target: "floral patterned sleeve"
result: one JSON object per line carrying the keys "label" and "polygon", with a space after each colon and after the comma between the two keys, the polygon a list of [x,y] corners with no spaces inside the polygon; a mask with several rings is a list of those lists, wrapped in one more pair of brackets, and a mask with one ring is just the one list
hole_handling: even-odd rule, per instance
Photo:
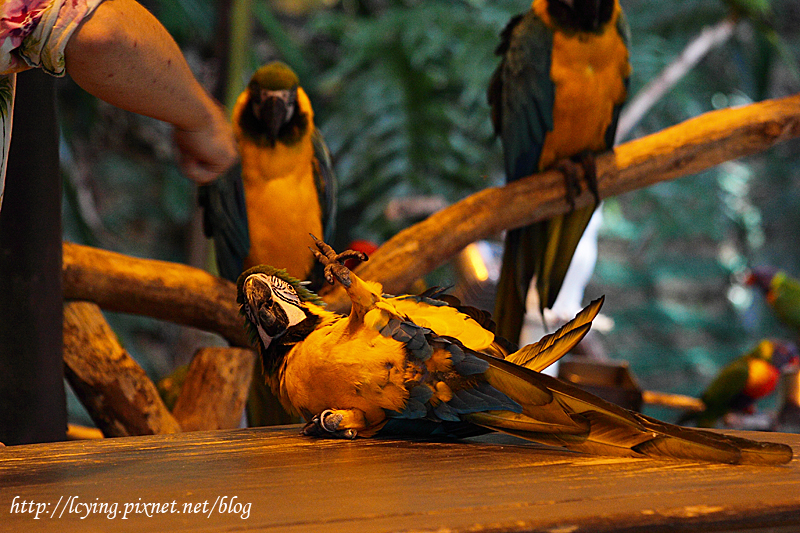
{"label": "floral patterned sleeve", "polygon": [[15,81],[15,73],[33,67],[38,67],[56,76],[63,76],[65,67],[64,50],[69,39],[77,27],[103,0],[0,0],[0,209],[2,204],[6,167],[6,162],[11,135]]}

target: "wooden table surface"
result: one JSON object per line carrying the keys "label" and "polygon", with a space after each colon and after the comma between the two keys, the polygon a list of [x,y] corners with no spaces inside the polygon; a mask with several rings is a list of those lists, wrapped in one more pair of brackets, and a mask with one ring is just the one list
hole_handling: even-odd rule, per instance
{"label": "wooden table surface", "polygon": [[[392,531],[481,532],[526,531],[561,533],[620,531],[764,531],[792,533],[800,531],[800,458],[780,467],[735,466],[590,456],[534,445],[501,435],[458,442],[361,439],[355,441],[319,440],[299,436],[296,426],[14,446],[0,449],[0,531],[206,531],[371,532]],[[792,444],[796,457],[800,455],[800,434],[737,434]]]}

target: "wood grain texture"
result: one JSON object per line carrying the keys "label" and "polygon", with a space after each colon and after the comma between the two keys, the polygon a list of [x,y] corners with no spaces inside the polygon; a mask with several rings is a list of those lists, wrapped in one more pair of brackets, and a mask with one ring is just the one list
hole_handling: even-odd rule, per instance
{"label": "wood grain texture", "polygon": [[[800,532],[800,460],[778,467],[737,466],[590,456],[530,444],[497,434],[465,442],[359,439],[354,441],[320,440],[299,436],[299,426],[189,433],[0,448],[0,522],[10,531],[223,531],[338,532],[438,531],[457,532],[648,532],[703,531]],[[118,503],[118,515],[112,519],[98,513],[81,520],[79,514],[59,513],[70,496],[79,503]],[[148,516],[131,514],[121,520],[124,503],[173,503],[179,512]],[[32,515],[9,512],[15,499],[48,504],[45,517],[35,521]],[[209,512],[218,496],[251,505],[247,519],[240,513]],[[787,443],[800,453],[800,435],[731,432],[744,436]],[[206,515],[184,513],[184,504],[208,503]]]}
{"label": "wood grain texture", "polygon": [[[784,98],[761,102],[742,107],[710,112],[648,136],[618,146],[613,150],[597,157],[598,188],[601,198],[619,195],[660,182],[700,172],[724,162],[763,151],[780,142],[800,136],[800,94]],[[388,294],[404,293],[415,280],[433,270],[470,243],[500,232],[550,218],[569,211],[563,177],[558,171],[549,171],[518,180],[503,187],[489,188],[471,195],[397,234],[384,244],[364,263],[354,270],[362,278],[381,282]],[[350,307],[343,289],[339,286],[321,291],[331,309],[344,310]],[[590,192],[585,190],[575,200],[575,208],[590,206],[594,200]]]}
{"label": "wood grain texture", "polygon": [[89,302],[72,302],[64,306],[64,366],[66,378],[97,426],[106,436],[113,437],[180,432],[181,428],[167,409],[160,397],[155,386],[143,370],[120,344],[97,305]]}
{"label": "wood grain texture", "polygon": [[257,353],[249,349],[212,347],[198,350],[192,360],[178,399],[172,412],[184,431],[192,431],[216,429],[231,429],[239,427],[251,382]]}
{"label": "wood grain texture", "polygon": [[94,302],[106,310],[138,314],[218,333],[235,346],[250,347],[245,333],[243,318],[239,315],[235,285],[199,269],[175,263],[133,257],[86,246],[65,242],[63,246],[63,265],[64,299],[86,300]]}

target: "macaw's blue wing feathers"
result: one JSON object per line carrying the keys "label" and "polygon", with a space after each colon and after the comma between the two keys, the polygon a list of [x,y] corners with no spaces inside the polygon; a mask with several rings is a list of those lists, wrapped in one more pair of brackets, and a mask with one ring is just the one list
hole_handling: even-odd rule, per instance
{"label": "macaw's blue wing feathers", "polygon": [[379,331],[383,336],[390,337],[396,341],[404,344],[406,348],[414,358],[421,361],[425,361],[431,356],[433,351],[425,336],[430,333],[429,329],[418,326],[410,322],[403,321],[397,318],[393,318]]}
{"label": "macaw's blue wing feathers", "polygon": [[550,77],[553,32],[531,11],[510,21],[501,36],[501,43],[496,52],[504,58],[493,75],[488,93],[496,133],[500,136],[503,144],[507,180],[512,181],[536,173],[539,169],[539,161],[546,134],[553,129],[553,106],[555,99],[555,86]]}
{"label": "macaw's blue wing feathers", "polygon": [[205,235],[213,240],[214,244],[217,264],[220,276],[234,282],[244,269],[244,260],[249,253],[250,243],[247,212],[245,203],[244,190],[241,174],[241,167],[238,163],[215,181],[198,188],[198,201],[203,210],[203,226]]}
{"label": "macaw's blue wing feathers", "polygon": [[[550,76],[553,33],[533,11],[513,18],[501,34],[501,42],[496,51],[502,59],[491,80],[488,95],[495,130],[503,145],[506,176],[508,182],[532,175],[539,171],[541,154],[547,133],[553,129],[553,108],[555,100],[555,86]],[[507,232],[503,263],[504,274],[501,278],[494,315],[499,327],[497,333],[513,342],[517,342],[525,310],[525,298],[528,283],[535,273],[536,267],[532,250],[543,248],[547,242],[539,238],[536,243],[525,242],[535,237],[529,230],[519,229]]]}
{"label": "macaw's blue wing feathers", "polygon": [[337,199],[338,195],[337,184],[329,151],[320,132],[315,128],[312,134],[312,139],[314,154],[314,176],[320,205],[322,213],[323,229],[324,235],[323,240],[328,241],[332,240],[335,230],[335,223],[337,208]]}

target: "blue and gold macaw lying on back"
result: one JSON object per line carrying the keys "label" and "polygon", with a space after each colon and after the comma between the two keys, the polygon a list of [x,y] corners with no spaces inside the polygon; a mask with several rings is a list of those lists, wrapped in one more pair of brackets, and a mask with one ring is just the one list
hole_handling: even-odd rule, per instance
{"label": "blue and gold macaw lying on back", "polygon": [[238,299],[254,344],[258,345],[271,386],[285,407],[311,421],[303,428],[306,435],[352,438],[382,433],[435,434],[465,436],[494,429],[534,441],[592,453],[633,457],[665,457],[733,463],[781,464],[792,460],[791,448],[670,425],[619,407],[538,371],[557,360],[584,337],[603,300],[593,302],[560,330],[520,350],[510,352],[508,343],[494,335],[488,315],[434,294],[392,297],[382,295],[380,284],[361,280],[340,263],[351,257],[367,260],[361,252],[347,251],[337,255],[330,247],[316,239],[315,256],[324,264],[328,282],[340,281],[353,303],[349,317],[324,310],[319,299],[284,271],[263,265],[249,269],[238,279]]}

